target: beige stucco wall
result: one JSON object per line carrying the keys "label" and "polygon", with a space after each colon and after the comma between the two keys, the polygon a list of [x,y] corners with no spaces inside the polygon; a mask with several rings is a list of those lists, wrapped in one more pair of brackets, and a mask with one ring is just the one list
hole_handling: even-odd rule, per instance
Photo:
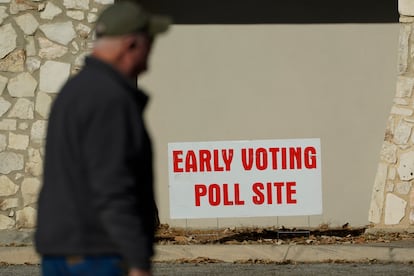
{"label": "beige stucco wall", "polygon": [[[176,226],[201,227],[222,227],[232,225],[272,225],[315,226],[326,223],[333,227],[349,222],[351,226],[362,226],[368,224],[368,216],[371,194],[388,115],[393,101],[397,72],[398,34],[399,24],[333,24],[328,25],[222,25],[174,26],[170,33],[158,40],[151,61],[151,71],[141,82],[153,97],[147,115],[156,149],[157,198],[160,209],[161,221]],[[237,219],[169,220],[167,149],[168,142],[258,139],[285,139],[289,138],[321,138],[322,150],[323,194],[323,212],[322,216],[300,217],[277,217]]]}

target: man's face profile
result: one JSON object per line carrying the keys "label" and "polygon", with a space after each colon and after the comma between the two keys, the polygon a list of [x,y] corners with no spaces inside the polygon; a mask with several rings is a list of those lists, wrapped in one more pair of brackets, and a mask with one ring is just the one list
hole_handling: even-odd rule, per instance
{"label": "man's face profile", "polygon": [[131,62],[131,75],[136,76],[144,72],[148,69],[148,61],[152,46],[153,39],[146,35],[140,34],[135,36],[128,49]]}

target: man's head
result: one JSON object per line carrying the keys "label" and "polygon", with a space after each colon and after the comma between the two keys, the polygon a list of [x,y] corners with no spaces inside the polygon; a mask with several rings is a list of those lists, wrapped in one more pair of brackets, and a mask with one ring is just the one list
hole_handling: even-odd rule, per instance
{"label": "man's head", "polygon": [[113,4],[102,12],[97,21],[95,29],[97,40],[94,48],[93,55],[111,64],[126,76],[133,78],[147,69],[147,62],[153,41],[156,35],[166,31],[170,25],[171,21],[168,17],[153,15],[149,13],[136,3],[128,1],[124,1]]}

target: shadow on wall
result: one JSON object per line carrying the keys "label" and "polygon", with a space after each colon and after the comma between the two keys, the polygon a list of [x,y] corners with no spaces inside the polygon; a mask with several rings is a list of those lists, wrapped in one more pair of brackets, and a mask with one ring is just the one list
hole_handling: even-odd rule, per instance
{"label": "shadow on wall", "polygon": [[283,1],[267,0],[228,0],[224,1],[220,0],[171,0],[167,1],[155,0],[137,0],[147,7],[152,11],[172,15],[176,24],[249,24],[272,23],[292,24],[311,23],[397,23],[399,17],[397,3],[399,1],[381,0],[366,0],[362,1],[358,0],[334,1],[330,0],[287,0]]}

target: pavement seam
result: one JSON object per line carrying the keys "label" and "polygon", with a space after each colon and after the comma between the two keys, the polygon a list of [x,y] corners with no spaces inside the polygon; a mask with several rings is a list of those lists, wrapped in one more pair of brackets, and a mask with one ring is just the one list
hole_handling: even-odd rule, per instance
{"label": "pavement seam", "polygon": [[391,247],[390,246],[389,251],[390,260],[393,261],[395,260],[395,254],[396,256],[395,251],[393,247]]}
{"label": "pavement seam", "polygon": [[282,259],[283,262],[285,262],[288,255],[290,249],[292,245],[289,245],[286,250],[285,254]]}

